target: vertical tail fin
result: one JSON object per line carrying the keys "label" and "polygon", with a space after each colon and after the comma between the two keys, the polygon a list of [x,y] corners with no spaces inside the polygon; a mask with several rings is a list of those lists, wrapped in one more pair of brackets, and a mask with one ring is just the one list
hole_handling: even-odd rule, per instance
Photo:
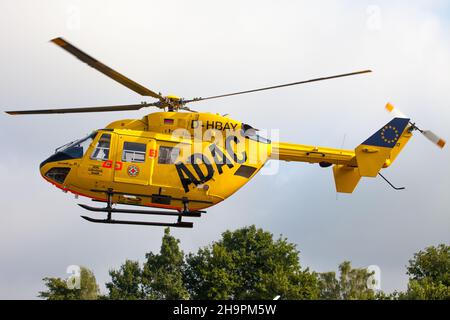
{"label": "vertical tail fin", "polygon": [[396,158],[400,152],[412,136],[408,126],[410,120],[406,118],[395,118],[388,123],[358,146],[355,150],[355,154],[354,161],[349,165],[334,165],[333,170],[337,192],[352,193],[359,181],[361,177],[376,177],[378,173],[381,169],[389,166]]}
{"label": "vertical tail fin", "polygon": [[357,165],[361,176],[376,177],[381,168],[385,165],[390,165],[409,139],[411,135],[406,128],[407,128],[410,119],[405,118],[394,118],[355,149]]}

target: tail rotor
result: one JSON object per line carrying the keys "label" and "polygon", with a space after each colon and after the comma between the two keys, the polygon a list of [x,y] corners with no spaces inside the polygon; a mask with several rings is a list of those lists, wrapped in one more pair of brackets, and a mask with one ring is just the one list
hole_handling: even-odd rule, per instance
{"label": "tail rotor", "polygon": [[[446,142],[445,140],[440,137],[430,130],[423,130],[419,128],[416,124],[410,121],[410,123],[412,130],[416,130],[420,132],[426,138],[441,149],[445,146]],[[400,111],[396,108],[390,103],[387,103],[385,107],[386,110],[396,116],[404,118],[408,118]]]}

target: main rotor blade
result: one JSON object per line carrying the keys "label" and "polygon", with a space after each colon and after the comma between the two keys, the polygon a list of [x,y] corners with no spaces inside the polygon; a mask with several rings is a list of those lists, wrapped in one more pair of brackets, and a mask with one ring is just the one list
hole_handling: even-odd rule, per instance
{"label": "main rotor blade", "polygon": [[162,96],[154,92],[132,80],[128,78],[116,71],[110,68],[94,58],[85,53],[68,42],[62,38],[60,37],[51,40],[49,40],[73,55],[90,66],[95,69],[130,89],[144,96],[150,96],[158,99],[163,100]]}
{"label": "main rotor blade", "polygon": [[207,97],[205,98],[200,97],[189,100],[185,100],[184,102],[187,103],[200,101],[213,99],[231,96],[249,93],[268,90],[285,87],[308,83],[326,80],[344,77],[373,72],[370,70],[365,70],[361,71],[355,72],[325,77],[324,77],[291,83],[273,86],[250,90],[231,93]]}
{"label": "main rotor blade", "polygon": [[12,111],[6,111],[7,114],[14,115],[22,115],[45,114],[53,114],[76,113],[102,112],[117,111],[123,111],[138,110],[144,107],[154,106],[158,106],[159,102],[154,103],[146,103],[127,105],[106,106],[94,107],[67,108],[63,109],[48,109],[34,110]]}

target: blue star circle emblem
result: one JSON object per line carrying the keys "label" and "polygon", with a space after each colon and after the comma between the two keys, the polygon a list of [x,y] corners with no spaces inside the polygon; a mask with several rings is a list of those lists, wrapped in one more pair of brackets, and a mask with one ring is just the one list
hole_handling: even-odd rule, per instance
{"label": "blue star circle emblem", "polygon": [[397,141],[399,137],[399,133],[395,126],[390,125],[386,125],[381,131],[381,137],[384,142],[389,144],[393,143]]}

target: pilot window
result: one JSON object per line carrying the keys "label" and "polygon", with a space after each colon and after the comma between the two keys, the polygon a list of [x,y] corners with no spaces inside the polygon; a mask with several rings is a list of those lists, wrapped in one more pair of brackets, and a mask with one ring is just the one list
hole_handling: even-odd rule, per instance
{"label": "pilot window", "polygon": [[180,149],[175,147],[160,146],[159,148],[158,159],[158,163],[161,164],[174,164],[176,161],[180,153]]}
{"label": "pilot window", "polygon": [[122,159],[123,162],[128,162],[141,163],[145,162],[146,150],[146,144],[130,142],[124,142],[123,148]]}
{"label": "pilot window", "polygon": [[[84,138],[74,141],[56,149],[56,152],[60,152],[60,153],[65,155],[64,159],[65,158],[70,159],[82,158],[85,154],[93,140],[94,140],[97,133],[95,132]],[[60,157],[61,161],[64,158]]]}
{"label": "pilot window", "polygon": [[91,159],[98,160],[107,160],[109,157],[110,143],[111,139],[111,135],[109,134],[102,134],[92,154],[91,155]]}

